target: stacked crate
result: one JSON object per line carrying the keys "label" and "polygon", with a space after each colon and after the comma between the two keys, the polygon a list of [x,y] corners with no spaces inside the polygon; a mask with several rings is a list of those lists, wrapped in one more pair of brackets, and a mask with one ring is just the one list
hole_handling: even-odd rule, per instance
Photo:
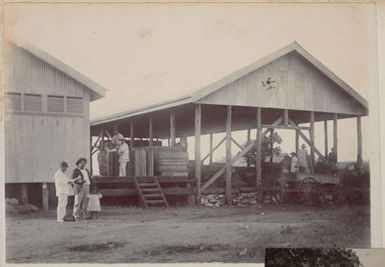
{"label": "stacked crate", "polygon": [[152,149],[148,148],[134,148],[131,153],[132,171],[129,173],[131,173],[135,176],[153,176],[154,174],[154,153]]}
{"label": "stacked crate", "polygon": [[155,165],[155,170],[158,175],[165,176],[183,176],[187,177],[188,175],[187,164],[188,166],[188,153],[179,147],[154,147]]}

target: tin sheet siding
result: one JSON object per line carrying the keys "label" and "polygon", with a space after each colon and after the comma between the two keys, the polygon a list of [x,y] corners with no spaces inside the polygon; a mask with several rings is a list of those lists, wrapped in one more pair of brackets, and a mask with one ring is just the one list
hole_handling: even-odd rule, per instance
{"label": "tin sheet siding", "polygon": [[63,112],[49,113],[43,107],[43,112],[35,111],[24,111],[6,112],[5,117],[5,182],[12,183],[53,182],[53,176],[58,167],[59,162],[64,160],[68,162],[71,169],[75,167],[75,161],[80,157],[85,157],[89,159],[90,137],[89,106],[89,90],[69,77],[28,53],[17,48],[13,55],[14,60],[10,60],[7,66],[8,79],[6,85],[6,91],[36,94],[42,94],[45,106],[48,95],[71,96],[83,97],[83,114],[70,114]]}
{"label": "tin sheet siding", "polygon": [[83,97],[88,91],[86,87],[60,71],[31,54],[27,51],[12,44],[6,46],[8,57],[6,58],[7,66],[11,66],[6,72],[7,82],[5,88],[5,92],[19,92],[35,94],[41,94],[62,95]]}
{"label": "tin sheet siding", "polygon": [[[359,103],[301,56],[297,52],[293,52],[254,71],[210,94],[198,101],[199,103],[208,104],[216,104],[244,106],[253,106],[299,110],[309,110],[321,112],[329,112],[347,114],[364,114],[364,110]],[[270,77],[277,82],[273,83],[274,88],[268,89],[261,84]]]}

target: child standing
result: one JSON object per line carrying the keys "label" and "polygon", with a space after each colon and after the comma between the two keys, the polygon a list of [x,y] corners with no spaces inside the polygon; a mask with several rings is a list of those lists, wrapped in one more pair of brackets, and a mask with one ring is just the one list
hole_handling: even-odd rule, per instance
{"label": "child standing", "polygon": [[89,212],[89,217],[86,219],[97,219],[98,217],[98,212],[101,211],[100,200],[98,199],[102,198],[102,195],[98,190],[96,183],[91,183],[90,188],[90,193],[88,196],[88,201],[87,212]]}

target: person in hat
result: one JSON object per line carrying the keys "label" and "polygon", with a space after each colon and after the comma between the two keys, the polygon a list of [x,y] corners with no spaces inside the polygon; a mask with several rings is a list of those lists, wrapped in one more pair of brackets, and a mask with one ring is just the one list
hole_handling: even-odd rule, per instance
{"label": "person in hat", "polygon": [[119,156],[119,176],[126,176],[126,172],[127,164],[129,161],[129,148],[124,138],[123,137],[118,140],[119,149],[118,147],[117,152]]}
{"label": "person in hat", "polygon": [[83,158],[79,158],[76,163],[77,167],[73,171],[72,178],[76,180],[73,187],[75,195],[73,214],[75,220],[79,219],[80,213],[81,211],[83,218],[87,218],[87,210],[86,212],[87,204],[87,197],[90,191],[91,174],[89,170],[85,168],[87,163],[87,159]]}
{"label": "person in hat", "polygon": [[60,163],[60,167],[54,176],[55,183],[56,195],[58,199],[57,214],[57,221],[60,222],[64,222],[64,218],[66,214],[66,209],[68,200],[68,196],[70,196],[74,194],[71,184],[72,184],[78,180],[76,179],[69,179],[66,173],[68,166],[67,162],[64,161]]}
{"label": "person in hat", "polygon": [[119,149],[119,140],[124,139],[124,137],[119,131],[116,125],[115,125],[113,129],[113,132],[114,134],[111,139],[112,141],[113,146],[117,149]]}
{"label": "person in hat", "polygon": [[309,173],[308,160],[308,153],[307,148],[305,144],[302,144],[301,148],[298,151],[298,155],[297,166],[299,171],[302,172]]}

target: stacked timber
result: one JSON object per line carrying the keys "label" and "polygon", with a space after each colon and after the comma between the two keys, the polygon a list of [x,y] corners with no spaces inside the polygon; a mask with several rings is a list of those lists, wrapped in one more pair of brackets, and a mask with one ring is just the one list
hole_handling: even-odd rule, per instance
{"label": "stacked timber", "polygon": [[182,147],[154,147],[155,167],[155,171],[162,176],[188,176],[188,171],[187,167],[188,161],[188,153],[184,151]]}

